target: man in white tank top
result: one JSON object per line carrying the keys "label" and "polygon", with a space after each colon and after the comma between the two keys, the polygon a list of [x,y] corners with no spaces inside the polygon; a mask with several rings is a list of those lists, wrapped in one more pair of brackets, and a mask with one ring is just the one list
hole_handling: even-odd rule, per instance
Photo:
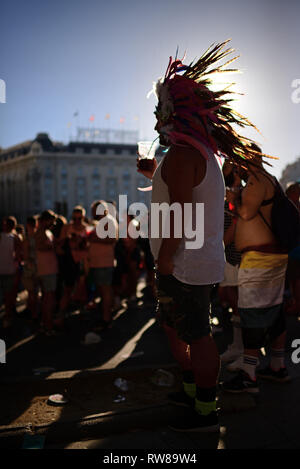
{"label": "man in white tank top", "polygon": [[[214,284],[222,281],[224,268],[223,226],[224,186],[222,174],[214,154],[208,162],[194,147],[171,145],[165,157],[157,168],[153,178],[153,192],[152,203],[178,203],[183,207],[185,203],[191,203],[193,214],[197,203],[204,203],[204,245],[198,249],[186,249],[186,238],[175,238],[172,232],[173,218],[171,213],[171,238],[150,239],[151,247],[157,267],[158,299],[158,319],[166,331],[173,354],[183,369],[183,382],[184,392],[169,396],[172,402],[176,403],[183,398],[184,402],[196,402],[205,414],[205,422],[199,427],[198,421],[196,425],[203,431],[219,428],[215,408],[216,386],[219,370],[219,354],[210,330],[210,295]],[[155,126],[159,133],[160,122]],[[195,383],[195,373],[198,379]],[[165,139],[161,138],[161,144]]]}
{"label": "man in white tank top", "polygon": [[[143,172],[138,162],[138,170],[153,180],[151,214],[151,248],[156,263],[158,292],[158,317],[167,332],[173,354],[183,370],[183,391],[169,396],[173,403],[191,405],[193,409],[184,420],[171,428],[178,431],[218,431],[219,427],[216,409],[216,388],[220,362],[217,348],[210,332],[210,296],[213,285],[223,280],[225,261],[223,241],[224,203],[225,190],[223,177],[215,155],[224,156],[236,165],[247,166],[247,162],[258,153],[251,148],[251,141],[239,135],[232,125],[253,126],[248,120],[231,109],[230,91],[226,89],[214,91],[211,86],[210,73],[224,70],[235,58],[220,66],[220,60],[232,53],[233,49],[222,50],[229,41],[213,45],[197,60],[186,66],[180,60],[170,58],[165,75],[155,83],[154,92],[159,100],[156,110],[157,126],[161,144],[170,148],[158,167],[154,161],[152,171]],[[154,237],[152,227],[157,228],[159,216],[153,217],[154,203],[169,205],[177,204],[176,214],[169,209],[170,231],[167,238],[158,231]],[[190,210],[189,220],[184,217],[188,206]],[[204,206],[204,217],[199,225],[197,215],[202,216]],[[187,231],[188,221],[192,219],[192,227]],[[193,232],[196,243],[189,241]],[[202,241],[198,244],[197,237]]]}

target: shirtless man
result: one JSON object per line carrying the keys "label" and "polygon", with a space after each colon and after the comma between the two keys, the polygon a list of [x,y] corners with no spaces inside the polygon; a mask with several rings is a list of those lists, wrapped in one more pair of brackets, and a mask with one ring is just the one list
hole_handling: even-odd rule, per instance
{"label": "shirtless man", "polygon": [[[244,346],[244,352],[242,369],[237,376],[223,384],[223,389],[230,392],[242,392],[259,393],[256,377],[259,351],[263,344],[268,333],[272,343],[271,361],[269,366],[258,373],[260,377],[280,381],[288,381],[289,377],[284,364],[284,358],[286,331],[283,309],[283,295],[288,255],[279,246],[272,232],[263,219],[260,212],[268,223],[271,224],[271,213],[275,188],[275,179],[263,168],[261,159],[257,157],[251,166],[251,171],[246,186],[243,190],[237,209],[238,219],[236,229],[235,240],[236,248],[243,253],[238,275],[238,311],[240,315]],[[260,151],[259,147],[252,145],[255,150]]]}
{"label": "shirtless man", "polygon": [[41,306],[42,310],[42,320],[46,335],[54,335],[53,326],[53,317],[56,304],[55,295],[57,283],[58,265],[55,249],[54,237],[50,229],[55,221],[55,214],[50,210],[42,212],[39,218],[39,226],[34,235],[35,239],[37,266],[37,273],[41,285],[42,293],[42,302]]}
{"label": "shirtless man", "polygon": [[[290,288],[291,298],[289,302],[286,306],[286,312],[289,314],[295,314],[300,316],[300,245],[289,252],[289,258],[287,272],[287,280]],[[289,184],[286,190],[286,195],[294,204],[297,208],[300,214],[300,182]]]}
{"label": "shirtless man", "polygon": [[72,215],[72,220],[70,223],[63,225],[59,238],[57,252],[60,255],[66,255],[67,252],[71,251],[71,259],[63,265],[61,271],[63,279],[64,285],[63,295],[59,303],[59,310],[55,322],[58,327],[62,327],[64,322],[64,317],[75,288],[83,287],[85,283],[83,264],[87,257],[87,226],[84,220],[86,210],[79,205],[74,207]]}
{"label": "shirtless man", "polygon": [[0,267],[0,304],[4,299],[5,313],[2,323],[3,328],[8,328],[12,325],[13,313],[16,297],[14,290],[15,279],[17,274],[17,267],[22,258],[22,244],[20,239],[15,230],[16,226],[16,219],[12,216],[8,216],[3,219],[2,226],[2,232],[0,232],[0,260],[1,258]]}
{"label": "shirtless man", "polygon": [[[105,237],[98,237],[96,226],[91,232],[88,239],[88,263],[90,268],[91,276],[98,291],[101,297],[101,301],[102,317],[99,323],[93,330],[97,331],[106,329],[112,327],[112,317],[113,293],[112,284],[114,267],[115,249],[115,245],[118,239],[118,225],[115,217],[110,214],[108,204],[102,200],[92,202],[91,210],[92,218],[95,224],[105,217],[114,225],[114,230],[115,236],[111,238],[109,236]],[[97,215],[97,209],[99,205],[102,206],[103,211],[103,215]]]}

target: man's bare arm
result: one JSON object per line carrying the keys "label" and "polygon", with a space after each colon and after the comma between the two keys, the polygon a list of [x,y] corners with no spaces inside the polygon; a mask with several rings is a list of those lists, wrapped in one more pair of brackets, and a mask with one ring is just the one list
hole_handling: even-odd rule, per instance
{"label": "man's bare arm", "polygon": [[229,245],[234,241],[235,233],[236,226],[234,222],[232,221],[231,225],[228,227],[224,234],[224,239],[223,237],[224,244],[225,246]]}
{"label": "man's bare arm", "polygon": [[259,175],[255,176],[251,175],[248,181],[246,186],[242,192],[241,202],[238,206],[237,213],[243,220],[247,221],[253,219],[257,215],[261,205],[265,197],[266,186],[265,185],[263,176]]}
{"label": "man's bare arm", "polygon": [[36,248],[37,250],[42,251],[48,251],[53,250],[53,244],[48,238],[44,232],[40,230],[38,230],[35,234]]}

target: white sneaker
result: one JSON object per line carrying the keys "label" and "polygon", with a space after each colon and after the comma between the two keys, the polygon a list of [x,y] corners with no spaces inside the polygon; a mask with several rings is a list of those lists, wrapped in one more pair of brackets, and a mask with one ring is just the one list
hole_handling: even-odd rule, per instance
{"label": "white sneaker", "polygon": [[[226,370],[230,372],[235,372],[240,370],[243,369],[243,354],[233,362],[229,364],[226,366]],[[257,367],[260,363],[258,359]]]}
{"label": "white sneaker", "polygon": [[231,372],[235,372],[241,370],[239,369],[243,369],[243,354],[234,361],[226,366],[226,370],[230,371]]}
{"label": "white sneaker", "polygon": [[224,353],[220,355],[221,361],[225,363],[236,360],[237,359],[243,354],[243,350],[235,348],[237,347],[233,345],[235,344],[230,344],[228,347],[228,348]]}

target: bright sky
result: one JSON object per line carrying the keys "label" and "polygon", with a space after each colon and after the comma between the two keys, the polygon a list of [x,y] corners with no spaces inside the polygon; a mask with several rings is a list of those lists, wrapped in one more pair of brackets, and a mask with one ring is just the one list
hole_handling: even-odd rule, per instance
{"label": "bright sky", "polygon": [[[152,82],[165,73],[169,56],[175,54],[177,44],[181,54],[187,49],[187,62],[199,56],[210,44],[232,38],[231,44],[241,56],[235,64],[244,71],[242,75],[231,76],[245,96],[238,97],[237,109],[251,119],[262,132],[262,136],[247,132],[260,143],[264,152],[281,157],[271,171],[278,177],[286,164],[293,162],[300,153],[299,131],[300,105],[292,102],[292,81],[300,77],[299,31],[300,1],[254,0],[250,2],[234,0],[209,2],[200,0],[65,0],[29,0],[23,1],[1,0],[0,52],[0,79],[5,80],[7,89],[6,104],[0,104],[0,146],[5,147],[33,138],[39,132],[46,132],[55,140],[66,141],[75,134],[76,120],[72,115],[79,110],[78,124],[88,127],[90,115],[95,114],[94,126],[133,129],[139,128],[141,138],[153,139],[157,134],[153,131],[155,98],[145,99],[152,86]],[[104,121],[107,113],[111,116],[109,121]],[[120,124],[120,117],[125,117],[125,122]]]}

